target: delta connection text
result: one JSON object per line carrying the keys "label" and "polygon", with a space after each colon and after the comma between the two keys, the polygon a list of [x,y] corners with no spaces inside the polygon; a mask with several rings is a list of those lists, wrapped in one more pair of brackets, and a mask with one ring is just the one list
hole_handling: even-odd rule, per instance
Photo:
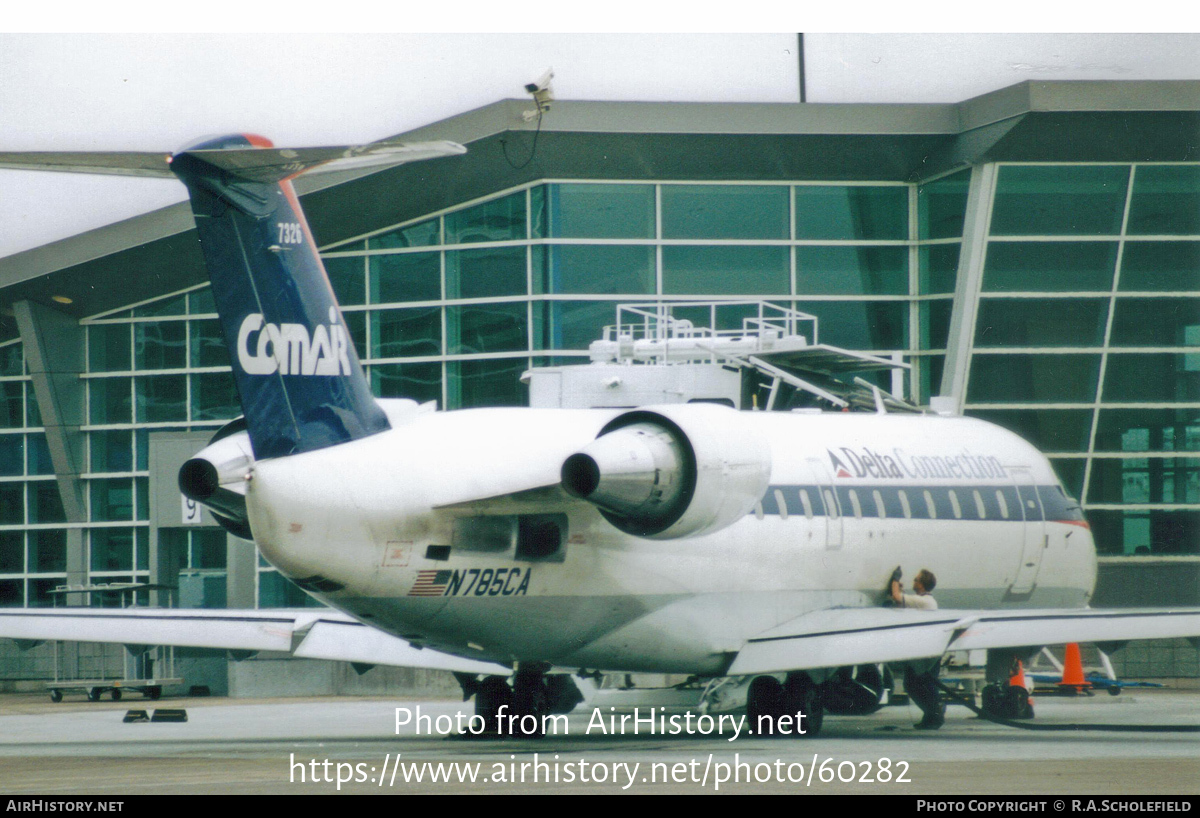
{"label": "delta connection text", "polygon": [[[635,708],[630,712],[617,712],[616,707],[609,707],[606,713],[604,708],[594,708],[582,733],[586,735],[681,736],[701,736],[728,735],[728,741],[733,741],[742,735],[807,733],[806,715],[801,711],[776,717],[761,715],[757,724],[747,724],[747,715],[719,714],[667,713],[665,707]],[[429,715],[418,706],[395,708],[395,732],[400,735],[402,728],[411,727],[417,735],[454,735],[459,734],[482,735],[487,733],[570,735],[567,715],[537,715],[516,713],[507,705],[501,705],[493,718],[487,720],[482,715],[463,713]]]}

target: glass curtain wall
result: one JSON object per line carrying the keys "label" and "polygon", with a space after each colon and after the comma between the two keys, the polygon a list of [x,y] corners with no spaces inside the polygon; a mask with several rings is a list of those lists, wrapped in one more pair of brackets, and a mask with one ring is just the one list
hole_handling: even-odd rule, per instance
{"label": "glass curtain wall", "polygon": [[22,345],[18,340],[0,344],[0,607],[48,607],[54,604],[53,590],[67,580],[67,541],[64,512],[32,384],[26,372]]}
{"label": "glass curtain wall", "polygon": [[[817,315],[823,342],[884,355],[899,352],[915,357],[914,380],[921,401],[939,380],[951,312],[969,171],[920,185],[889,183],[832,184],[552,182],[522,188],[325,249],[322,255],[377,394],[434,401],[447,408],[526,404],[527,390],[517,379],[529,366],[585,361],[587,348],[615,318],[616,304],[656,299],[687,300],[765,298]],[[743,309],[717,310],[719,328],[740,327]]]}
{"label": "glass curtain wall", "polygon": [[1094,164],[1090,165],[999,165],[986,248],[967,390],[966,411],[1013,429],[1048,453],[1068,489],[1082,500],[1102,555],[1200,554],[1200,164]]}

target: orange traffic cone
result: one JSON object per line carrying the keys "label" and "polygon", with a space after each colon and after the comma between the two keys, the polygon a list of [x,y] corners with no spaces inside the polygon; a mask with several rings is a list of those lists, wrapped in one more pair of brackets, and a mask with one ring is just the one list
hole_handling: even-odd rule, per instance
{"label": "orange traffic cone", "polygon": [[1009,686],[1019,686],[1029,691],[1029,686],[1027,685],[1022,662],[1018,660],[1017,663],[1016,671],[1009,681]]}
{"label": "orange traffic cone", "polygon": [[1018,719],[1030,719],[1034,717],[1031,686],[1027,683],[1022,661],[1018,660],[1015,674],[1009,679],[1009,688],[1010,694],[1016,687],[1021,689],[1018,694],[1013,694],[1010,700],[1013,709],[1009,718]]}
{"label": "orange traffic cone", "polygon": [[1085,678],[1082,665],[1080,649],[1078,643],[1068,643],[1065,648],[1062,679],[1058,686],[1061,692],[1076,694],[1088,691],[1092,685]]}

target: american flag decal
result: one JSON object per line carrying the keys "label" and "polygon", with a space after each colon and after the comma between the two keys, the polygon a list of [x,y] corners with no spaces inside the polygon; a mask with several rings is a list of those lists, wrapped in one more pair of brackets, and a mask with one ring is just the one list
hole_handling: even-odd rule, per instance
{"label": "american flag decal", "polygon": [[418,572],[417,579],[407,596],[422,597],[439,597],[443,595],[452,575],[452,570],[423,570]]}

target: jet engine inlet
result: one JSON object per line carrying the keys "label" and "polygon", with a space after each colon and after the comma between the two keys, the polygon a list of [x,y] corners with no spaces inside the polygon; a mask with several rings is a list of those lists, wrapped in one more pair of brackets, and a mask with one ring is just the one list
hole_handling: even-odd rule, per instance
{"label": "jet engine inlet", "polygon": [[220,430],[207,447],[182,465],[178,477],[179,489],[186,497],[207,508],[220,525],[238,537],[252,539],[246,506],[244,478],[253,464],[247,433],[243,430],[236,430],[236,420],[229,428]]}

